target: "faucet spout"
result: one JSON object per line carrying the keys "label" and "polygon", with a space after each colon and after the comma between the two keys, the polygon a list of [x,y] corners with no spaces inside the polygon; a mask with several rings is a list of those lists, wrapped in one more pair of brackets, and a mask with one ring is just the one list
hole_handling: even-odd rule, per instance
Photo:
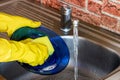
{"label": "faucet spout", "polygon": [[68,32],[71,30],[72,23],[71,16],[71,10],[70,6],[66,5],[63,5],[61,9],[61,25],[60,29],[65,32],[67,33]]}

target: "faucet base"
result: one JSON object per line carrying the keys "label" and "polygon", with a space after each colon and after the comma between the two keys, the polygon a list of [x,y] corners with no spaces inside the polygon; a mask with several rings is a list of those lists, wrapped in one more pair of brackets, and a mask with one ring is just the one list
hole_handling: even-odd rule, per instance
{"label": "faucet base", "polygon": [[68,33],[71,29],[72,28],[67,29],[69,28],[61,28],[60,30],[66,33]]}

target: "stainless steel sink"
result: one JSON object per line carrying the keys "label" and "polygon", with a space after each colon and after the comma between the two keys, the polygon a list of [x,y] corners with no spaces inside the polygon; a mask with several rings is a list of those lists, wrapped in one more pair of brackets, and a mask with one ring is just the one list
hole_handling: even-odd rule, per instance
{"label": "stainless steel sink", "polygon": [[[110,50],[92,42],[84,38],[80,37],[79,38],[79,53],[78,58],[79,80],[96,80],[100,79],[104,77],[116,69],[117,69],[120,64],[120,57],[114,52]],[[74,80],[74,57],[73,40],[73,36],[62,36],[62,37],[66,43],[69,49],[70,53],[70,61],[67,67],[61,72],[55,75],[44,76],[42,75],[36,74],[29,72],[23,68],[18,64],[16,62],[6,63],[1,63],[0,66],[0,74],[1,74],[9,80]]]}
{"label": "stainless steel sink", "polygon": [[[79,42],[78,51],[79,49],[78,54],[79,52],[78,57],[78,62],[79,76],[79,80],[96,80],[100,79],[108,74],[117,68],[120,64],[120,57],[115,53],[101,46],[90,41],[85,39],[86,38],[79,37],[78,44]],[[72,69],[73,70],[74,63],[73,59],[74,55],[73,44],[73,37],[71,36],[64,36],[62,37],[68,46],[68,47],[70,51],[71,58],[70,61],[71,59],[70,63],[72,64],[67,67],[71,67],[67,70],[66,68],[66,71],[70,72],[66,74],[68,74],[73,77],[74,77],[73,74],[73,72],[68,71],[70,68],[70,70]],[[73,79],[69,78],[71,79],[66,79],[69,80],[75,80],[72,78]],[[70,74],[72,73],[72,75]],[[64,78],[63,80],[65,80]]]}
{"label": "stainless steel sink", "polygon": [[[120,36],[112,33],[110,32],[97,27],[95,27],[92,25],[87,24],[80,21],[79,30],[79,39],[79,51],[78,60],[79,66],[78,64],[79,72],[79,80],[97,80],[102,78],[111,76],[111,75],[117,71],[120,71],[120,44]],[[5,12],[10,14],[17,15],[29,18],[37,21],[41,21],[43,25],[59,34],[59,35],[63,35],[63,34],[60,30],[60,17],[61,17],[58,11],[52,9],[47,7],[47,8],[43,6],[37,5],[35,3],[27,2],[33,0],[8,0],[10,1],[0,5],[0,10],[1,12]],[[67,67],[61,72],[55,75],[48,75],[48,76],[36,74],[29,72],[22,67],[16,62],[2,63],[0,63],[0,74],[4,76],[8,80],[74,80],[74,64],[73,53],[74,55],[73,48],[73,37],[71,36],[62,36],[66,43],[69,48],[70,52],[70,61]],[[71,32],[70,31],[69,35],[72,35],[72,29]]]}

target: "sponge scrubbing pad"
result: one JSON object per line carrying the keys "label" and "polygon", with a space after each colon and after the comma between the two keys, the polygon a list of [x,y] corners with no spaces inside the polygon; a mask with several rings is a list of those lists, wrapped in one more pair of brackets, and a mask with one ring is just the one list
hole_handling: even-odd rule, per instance
{"label": "sponge scrubbing pad", "polygon": [[39,38],[41,39],[38,38],[34,40],[33,41],[33,42],[40,43],[47,46],[49,55],[52,55],[54,51],[54,49],[51,43],[49,42],[51,41],[47,41],[50,39],[46,36],[44,37]]}

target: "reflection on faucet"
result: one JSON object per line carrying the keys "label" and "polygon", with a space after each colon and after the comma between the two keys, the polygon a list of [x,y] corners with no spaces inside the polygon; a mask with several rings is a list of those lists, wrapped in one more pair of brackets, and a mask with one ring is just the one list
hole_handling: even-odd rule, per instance
{"label": "reflection on faucet", "polygon": [[61,28],[60,28],[64,33],[68,33],[71,29],[72,24],[71,17],[71,10],[70,6],[66,5],[63,5],[61,9]]}

